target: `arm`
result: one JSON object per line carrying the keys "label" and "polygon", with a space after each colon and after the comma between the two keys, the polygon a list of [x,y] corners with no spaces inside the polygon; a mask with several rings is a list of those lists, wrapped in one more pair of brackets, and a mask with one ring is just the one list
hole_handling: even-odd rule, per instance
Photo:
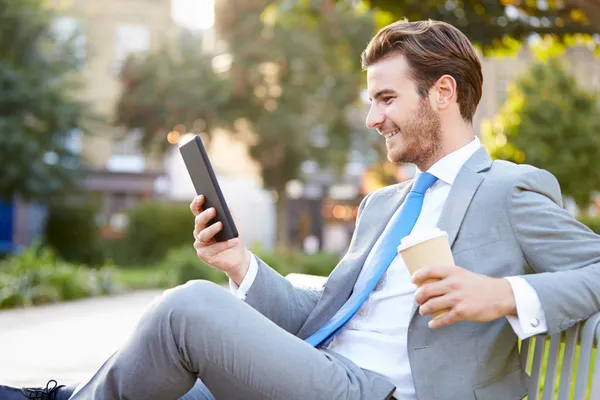
{"label": "arm", "polygon": [[[249,287],[245,299],[247,303],[260,312],[279,326],[292,334],[296,334],[307,319],[309,314],[313,310],[322,294],[322,290],[311,290],[296,288],[286,279],[257,257],[253,256],[257,264],[256,277]],[[241,286],[245,284],[244,281]]]}
{"label": "arm", "polygon": [[522,276],[538,295],[547,321],[548,334],[553,334],[566,329],[600,310],[600,237],[573,218],[561,206],[561,194],[559,185],[553,175],[543,170],[535,170],[521,176],[515,184],[507,199],[507,209],[513,231],[530,268],[537,273]]}
{"label": "arm", "polygon": [[[239,286],[229,283],[234,293],[275,323],[292,334],[296,334],[305,322],[321,297],[324,289],[312,290],[296,288],[286,279],[254,255],[246,276]],[[367,195],[360,205],[357,220],[357,226],[361,218],[363,209],[371,195]]]}

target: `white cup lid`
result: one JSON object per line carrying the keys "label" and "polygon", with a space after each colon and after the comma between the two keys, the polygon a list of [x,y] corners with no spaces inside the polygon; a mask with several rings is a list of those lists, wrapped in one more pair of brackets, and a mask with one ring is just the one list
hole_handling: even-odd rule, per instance
{"label": "white cup lid", "polygon": [[428,240],[444,236],[448,237],[448,234],[436,227],[437,228],[433,228],[425,230],[421,230],[417,232],[409,234],[402,239],[400,244],[397,248],[398,253],[399,252]]}

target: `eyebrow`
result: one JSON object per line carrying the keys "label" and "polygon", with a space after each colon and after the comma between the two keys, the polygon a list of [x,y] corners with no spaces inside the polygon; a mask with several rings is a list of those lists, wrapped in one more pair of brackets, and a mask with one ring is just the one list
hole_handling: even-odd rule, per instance
{"label": "eyebrow", "polygon": [[396,91],[395,91],[391,89],[382,89],[374,94],[372,97],[369,97],[369,100],[372,101],[374,97],[375,101],[385,95],[395,95],[397,94]]}

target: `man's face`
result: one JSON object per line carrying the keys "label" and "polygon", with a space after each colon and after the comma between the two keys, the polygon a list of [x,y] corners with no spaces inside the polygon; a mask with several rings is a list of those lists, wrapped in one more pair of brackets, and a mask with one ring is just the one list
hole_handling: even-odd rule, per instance
{"label": "man's face", "polygon": [[371,100],[371,107],[366,122],[368,128],[377,130],[385,138],[388,159],[395,163],[414,163],[418,165],[425,165],[437,155],[441,148],[441,127],[440,116],[432,107],[428,96],[422,98],[417,92],[416,86],[410,77],[410,68],[404,56],[396,55],[380,61],[367,69],[368,92]]}

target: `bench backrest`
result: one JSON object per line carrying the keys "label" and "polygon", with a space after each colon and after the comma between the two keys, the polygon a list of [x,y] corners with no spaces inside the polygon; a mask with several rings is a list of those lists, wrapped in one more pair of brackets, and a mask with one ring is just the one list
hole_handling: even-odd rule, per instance
{"label": "bench backrest", "polygon": [[[531,377],[528,400],[549,399],[554,399],[555,391],[558,390],[558,400],[600,400],[600,312],[587,320],[578,324],[563,332],[552,336],[544,335],[535,336],[520,343],[520,354],[522,363]],[[320,289],[325,282],[325,277],[292,273],[285,277],[295,286],[310,289]],[[562,365],[559,372],[558,365]],[[591,381],[591,393],[589,387]]]}
{"label": "bench backrest", "polygon": [[526,371],[531,375],[528,400],[549,399],[570,400],[600,399],[600,352],[597,347],[600,340],[600,313],[599,313],[563,332],[550,336],[546,335],[539,335],[522,342],[520,352],[522,364],[526,366]]}

